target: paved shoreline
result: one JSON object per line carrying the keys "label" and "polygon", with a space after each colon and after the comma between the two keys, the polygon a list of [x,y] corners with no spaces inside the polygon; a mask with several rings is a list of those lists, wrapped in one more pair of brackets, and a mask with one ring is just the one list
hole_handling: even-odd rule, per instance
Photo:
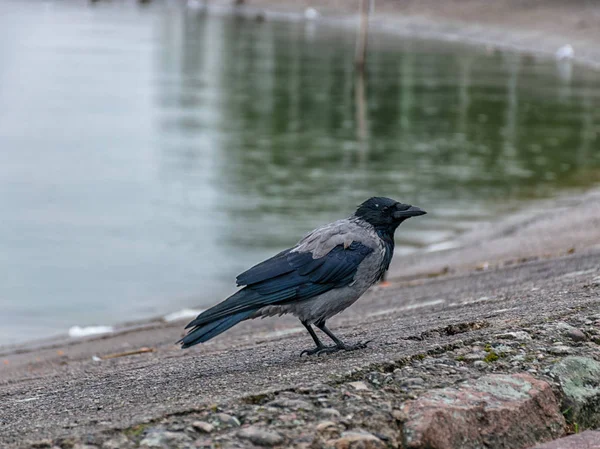
{"label": "paved shoreline", "polygon": [[[420,447],[406,438],[411,424],[402,411],[434,388],[460,389],[469,381],[491,375],[529,375],[551,387],[553,394],[539,390],[552,409],[553,431],[539,437],[541,442],[575,430],[574,426],[600,428],[600,416],[580,414],[568,417],[561,377],[550,374],[572,356],[600,362],[600,191],[540,202],[537,207],[464,235],[457,248],[396,259],[391,267],[389,288],[377,288],[331,322],[331,328],[349,341],[372,339],[368,350],[318,357],[299,357],[299,352],[312,342],[293,317],[246,322],[211,343],[182,352],[174,343],[182,334],[184,322],[149,321],[131,324],[115,334],[78,340],[64,339],[0,348],[0,447],[77,447],[156,447],[209,446],[216,441],[223,447],[246,447],[250,444],[295,447],[351,447],[356,441],[376,447]],[[536,16],[526,8],[515,25],[531,38],[524,47],[549,34],[552,15],[565,8],[573,13],[546,42],[549,51],[570,32],[577,56],[600,62],[600,55],[584,46],[600,40],[600,26],[577,28],[572,25],[583,16],[588,24],[600,23],[600,16],[589,2],[575,2],[569,7],[550,1]],[[396,10],[391,2],[379,1],[374,20],[394,27],[403,20],[436,30],[435,20],[457,20],[461,13],[467,21],[479,10],[479,21],[502,30],[509,18],[497,7],[483,14],[480,8],[489,1],[449,2],[438,10],[432,1],[402,3],[406,9]],[[349,14],[340,1],[327,1],[322,13]],[[287,11],[300,11],[311,2],[278,6]],[[539,17],[535,33],[527,31],[527,17]],[[249,1],[256,8],[274,5],[272,1]],[[504,3],[513,8],[523,0]],[[440,34],[451,28],[440,24]]]}
{"label": "paved shoreline", "polygon": [[[306,391],[301,398],[314,404],[319,395],[311,389],[324,385],[336,392],[356,381],[366,382],[373,373],[387,373],[410,367],[410,372],[395,375],[399,383],[418,376],[422,393],[434,387],[447,387],[489,373],[529,372],[538,377],[563,357],[574,355],[600,360],[600,249],[550,259],[516,263],[509,266],[421,280],[393,282],[390,288],[378,288],[330,324],[345,340],[372,340],[368,350],[317,357],[299,357],[300,351],[312,343],[293,318],[247,322],[233,329],[226,337],[184,352],[172,343],[181,335],[181,323],[156,325],[144,330],[82,341],[63,346],[3,355],[10,363],[3,366],[0,384],[0,447],[27,446],[27,442],[51,439],[53,444],[69,438],[99,445],[120,435],[128,438],[119,447],[134,447],[157,429],[176,433],[197,420],[218,421],[215,413],[225,411],[243,424],[253,416],[265,416],[262,425],[282,419],[280,411],[246,410],[253,397],[284,397],[290,392]],[[506,350],[496,336],[525,331],[534,341]],[[564,341],[558,322],[585,334],[584,340],[573,345]],[[213,432],[231,447],[240,443],[235,431],[224,425]],[[107,359],[100,357],[143,348],[150,347],[153,351]],[[454,375],[428,377],[437,361]],[[279,431],[292,446],[299,427]],[[409,396],[389,394],[388,398],[400,407]],[[351,422],[343,424],[348,430],[365,427],[363,421]],[[329,405],[341,413],[344,401],[329,399]],[[306,428],[314,431],[316,417],[306,419]],[[510,353],[510,358],[488,359],[495,353]],[[141,432],[131,436],[132,428],[142,422]],[[562,342],[559,353],[553,354],[557,341]],[[383,401],[389,393],[380,391]],[[367,382],[369,391],[377,386]]]}

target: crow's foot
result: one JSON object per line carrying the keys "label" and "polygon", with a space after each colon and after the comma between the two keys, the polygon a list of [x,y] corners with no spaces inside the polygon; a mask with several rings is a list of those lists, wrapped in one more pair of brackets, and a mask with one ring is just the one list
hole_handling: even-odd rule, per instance
{"label": "crow's foot", "polygon": [[344,344],[328,346],[318,346],[311,350],[303,350],[300,355],[304,355],[305,354],[310,355],[315,355],[319,356],[323,354],[328,354],[337,352],[342,350],[345,351],[352,351],[366,348],[368,343],[371,341],[367,341],[365,342],[361,342],[354,344]]}
{"label": "crow's foot", "polygon": [[305,354],[309,356],[314,355],[319,355],[324,352],[333,352],[330,350],[336,351],[337,349],[338,351],[337,346],[329,346],[321,345],[309,350],[307,349],[306,349],[301,352],[300,355],[301,356]]}

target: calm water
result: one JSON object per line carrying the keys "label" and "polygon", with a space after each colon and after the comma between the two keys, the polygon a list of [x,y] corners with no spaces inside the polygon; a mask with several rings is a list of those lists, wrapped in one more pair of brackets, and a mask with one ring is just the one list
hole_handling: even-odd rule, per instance
{"label": "calm water", "polygon": [[209,305],[233,290],[234,275],[293,242],[317,225],[349,214],[357,203],[377,193],[420,205],[431,213],[423,220],[405,225],[398,234],[399,253],[425,248],[535,198],[553,196],[562,189],[586,187],[600,179],[600,78],[596,72],[512,54],[492,53],[444,44],[373,37],[367,77],[361,84],[352,70],[354,35],[312,23],[256,22],[248,19],[210,16],[164,5],[142,8],[117,2],[91,7],[84,2],[1,3],[0,7],[0,344],[53,335],[75,325],[107,324],[166,313],[184,307]]}

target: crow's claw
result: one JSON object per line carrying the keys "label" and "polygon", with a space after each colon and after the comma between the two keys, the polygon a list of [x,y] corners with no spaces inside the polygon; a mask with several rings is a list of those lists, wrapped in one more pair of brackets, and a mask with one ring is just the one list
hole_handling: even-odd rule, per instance
{"label": "crow's claw", "polygon": [[311,349],[306,349],[301,352],[300,355],[301,356],[305,354],[309,356],[314,355],[319,355],[323,352],[331,352],[339,349],[335,346],[329,346],[321,345]]}

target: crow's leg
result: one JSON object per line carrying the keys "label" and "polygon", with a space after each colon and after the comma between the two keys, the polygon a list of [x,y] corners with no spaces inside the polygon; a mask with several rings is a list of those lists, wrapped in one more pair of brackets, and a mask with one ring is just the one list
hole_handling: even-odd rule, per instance
{"label": "crow's leg", "polygon": [[300,354],[301,356],[305,354],[310,355],[318,354],[331,348],[335,348],[335,346],[329,347],[324,345],[319,338],[312,327],[309,323],[305,321],[301,321],[301,322],[307,330],[314,341],[316,346],[314,349],[309,349],[303,350]]}
{"label": "crow's leg", "polygon": [[331,330],[328,329],[325,323],[325,319],[315,323],[315,325],[329,337],[330,337],[335,344],[335,346],[329,347],[323,347],[317,354],[325,353],[334,352],[341,350],[349,351],[366,348],[369,341],[361,342],[351,345],[346,344],[336,337]]}

